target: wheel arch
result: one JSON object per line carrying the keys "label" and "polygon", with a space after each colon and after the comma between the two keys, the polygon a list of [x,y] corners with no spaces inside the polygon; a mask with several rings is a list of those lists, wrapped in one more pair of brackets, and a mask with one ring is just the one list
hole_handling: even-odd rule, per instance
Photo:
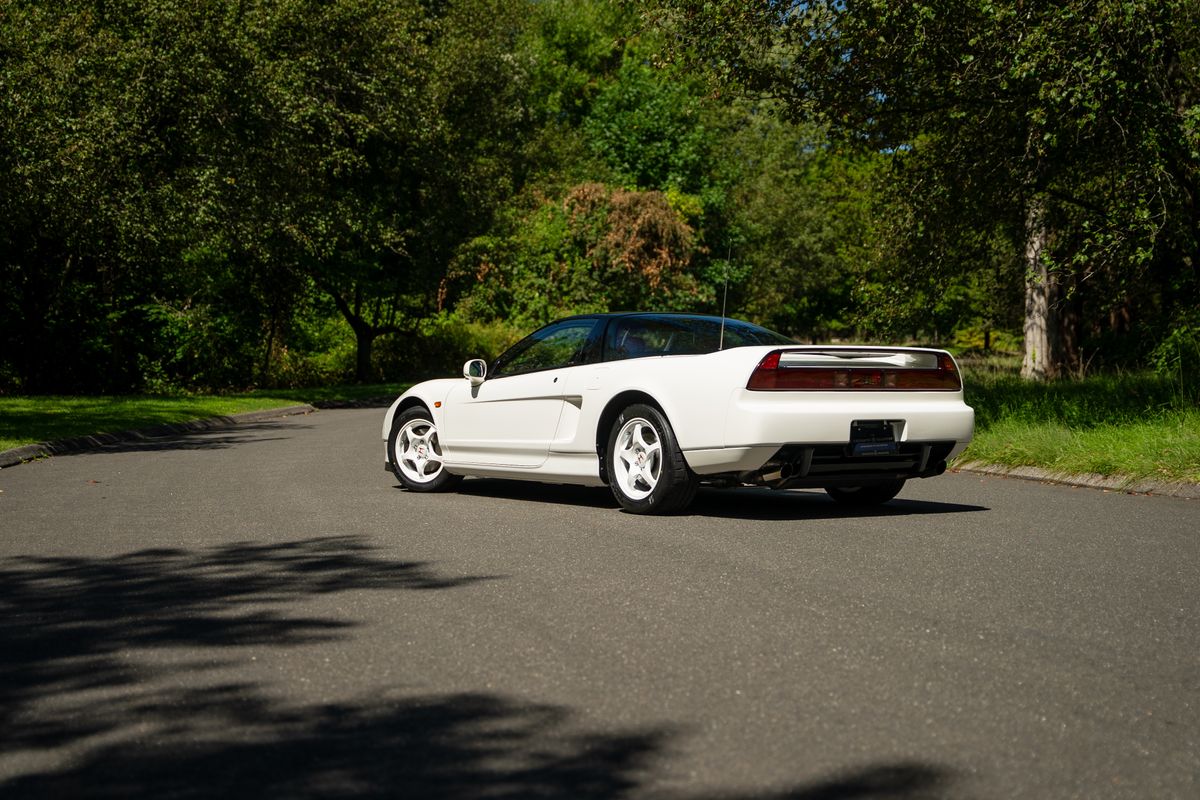
{"label": "wheel arch", "polygon": [[606,461],[606,450],[610,430],[617,417],[624,408],[634,404],[643,404],[656,408],[670,423],[670,419],[660,402],[651,395],[641,390],[627,390],[614,395],[608,402],[599,416],[595,433],[596,451],[599,463],[599,476],[605,485],[609,485],[609,479]]}
{"label": "wheel arch", "polygon": [[417,395],[403,395],[390,407],[385,419],[383,429],[383,438],[387,440],[398,416],[413,407],[423,407],[432,416],[432,404],[427,402],[421,397]]}

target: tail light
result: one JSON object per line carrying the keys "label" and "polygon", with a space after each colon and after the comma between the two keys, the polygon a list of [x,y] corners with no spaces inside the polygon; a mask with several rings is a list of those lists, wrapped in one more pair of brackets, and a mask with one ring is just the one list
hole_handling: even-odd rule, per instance
{"label": "tail light", "polygon": [[[784,362],[786,351],[772,351],[761,360],[750,377],[746,389],[758,391],[906,391],[958,391],[963,387],[952,357],[944,353],[920,352],[924,359],[932,362],[931,366],[867,366],[863,365],[833,366],[799,363],[791,364]],[[851,358],[849,354],[830,354],[829,350],[820,354],[827,359]],[[852,351],[855,357],[862,357],[861,351]]]}

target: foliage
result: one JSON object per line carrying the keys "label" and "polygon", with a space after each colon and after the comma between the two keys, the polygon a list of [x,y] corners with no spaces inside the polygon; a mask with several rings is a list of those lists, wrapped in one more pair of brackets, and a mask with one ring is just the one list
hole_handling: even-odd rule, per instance
{"label": "foliage", "polygon": [[443,5],[410,0],[294,0],[104,3],[92,0],[30,5],[7,0],[0,10],[0,175],[9,189],[0,200],[4,338],[15,343],[0,371],[30,389],[227,384],[269,379],[277,349],[321,292],[356,334],[358,377],[369,372],[370,344],[380,335],[410,327],[433,306],[436,283],[458,242],[484,228],[492,209],[519,181],[527,123],[525,60],[515,48],[523,21],[518,0],[483,0]]}
{"label": "foliage", "polygon": [[381,343],[377,359],[380,370],[385,373],[410,376],[413,380],[425,378],[459,376],[464,362],[473,358],[492,359],[529,332],[528,328],[519,328],[505,321],[467,321],[461,314],[453,315],[444,312],[423,321],[418,330],[410,336],[389,338]]}
{"label": "foliage", "polygon": [[702,102],[697,90],[683,75],[660,72],[638,57],[635,49],[626,56],[613,80],[597,96],[582,128],[589,146],[629,187],[678,190],[694,193],[699,192],[707,182],[707,164],[713,142],[702,120]]}
{"label": "foliage", "polygon": [[531,17],[525,46],[530,56],[530,103],[542,122],[550,125],[556,136],[577,127],[590,115],[595,100],[624,62],[625,39],[638,22],[627,5],[599,0],[541,0],[530,7]]}
{"label": "foliage", "polygon": [[1194,385],[1200,250],[1200,7],[1186,0],[853,2],[529,0],[124,0],[0,1],[0,392],[188,390],[292,386],[451,371],[468,355],[493,355],[515,335],[563,313],[628,308],[729,311],[805,339],[890,339],[951,343],[965,351],[1010,349],[1021,329],[1030,285],[1046,283],[1063,363],[1072,373],[1150,364],[1184,389]]}
{"label": "foliage", "polygon": [[853,317],[856,287],[868,278],[866,270],[875,224],[872,191],[881,161],[832,148],[819,128],[789,124],[771,113],[770,104],[759,104],[746,113],[747,121],[728,138],[728,156],[741,176],[733,191],[733,224],[737,239],[735,261],[744,265],[747,273],[734,289],[733,307],[774,329],[811,341],[853,335],[856,325]]}
{"label": "foliage", "polygon": [[561,200],[544,202],[525,216],[511,220],[508,235],[479,238],[461,252],[450,278],[474,283],[457,308],[468,319],[484,320],[505,319],[524,328],[538,326],[567,313],[653,308],[687,311],[711,303],[712,297],[693,272],[694,232],[662,192],[613,188],[598,183],[584,183],[572,188]]}
{"label": "foliage", "polygon": [[[881,0],[793,3],[666,0],[652,16],[671,33],[678,58],[708,71],[722,83],[777,97],[791,115],[824,123],[838,140],[890,157],[895,223],[882,231],[884,291],[900,277],[912,300],[906,309],[914,319],[931,304],[928,288],[957,281],[998,258],[1024,261],[999,270],[1011,292],[1023,292],[1022,278],[1051,283],[1051,307],[1064,358],[1078,366],[1086,360],[1087,340],[1111,331],[1133,338],[1156,327],[1155,315],[1200,302],[1195,204],[1200,174],[1195,122],[1200,85],[1200,11],[1188,0],[1159,3],[1142,0],[1000,3],[897,3]],[[896,298],[876,307],[905,309]]]}
{"label": "foliage", "polygon": [[1150,360],[1157,374],[1167,379],[1176,381],[1184,392],[1190,387],[1196,402],[1200,405],[1200,309],[1192,309],[1183,313],[1174,322],[1169,331],[1152,352]]}

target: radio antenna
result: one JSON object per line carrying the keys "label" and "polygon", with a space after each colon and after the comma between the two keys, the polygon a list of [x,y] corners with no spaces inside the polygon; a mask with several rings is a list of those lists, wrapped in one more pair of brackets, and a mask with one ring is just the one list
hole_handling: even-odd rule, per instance
{"label": "radio antenna", "polygon": [[729,269],[731,249],[727,253],[727,259],[725,264],[724,277],[724,286],[721,313],[721,320],[719,342],[718,351],[723,350],[723,341],[725,326],[725,319],[727,306],[727,302],[729,279]]}

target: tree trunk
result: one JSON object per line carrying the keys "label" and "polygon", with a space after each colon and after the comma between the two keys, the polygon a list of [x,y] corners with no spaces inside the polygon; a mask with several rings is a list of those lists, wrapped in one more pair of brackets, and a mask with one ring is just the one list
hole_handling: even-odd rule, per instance
{"label": "tree trunk", "polygon": [[1026,273],[1024,339],[1024,356],[1020,374],[1025,379],[1043,381],[1059,376],[1062,363],[1059,310],[1057,306],[1059,288],[1055,277],[1042,257],[1049,238],[1043,202],[1039,199],[1033,199],[1026,212],[1024,263]]}
{"label": "tree trunk", "polygon": [[399,334],[403,332],[399,326],[390,322],[386,324],[373,324],[363,315],[362,289],[355,284],[353,307],[334,285],[317,280],[317,285],[330,296],[356,336],[356,365],[355,380],[359,383],[369,383],[374,377],[372,372],[371,359],[373,343],[379,337],[391,334]]}
{"label": "tree trunk", "polygon": [[275,339],[276,329],[276,318],[273,312],[268,327],[268,333],[259,381],[260,385],[266,385],[269,379],[271,359]]}
{"label": "tree trunk", "polygon": [[373,342],[377,335],[374,329],[366,325],[360,325],[354,327],[356,339],[356,382],[362,384],[370,382],[371,370],[371,355]]}

